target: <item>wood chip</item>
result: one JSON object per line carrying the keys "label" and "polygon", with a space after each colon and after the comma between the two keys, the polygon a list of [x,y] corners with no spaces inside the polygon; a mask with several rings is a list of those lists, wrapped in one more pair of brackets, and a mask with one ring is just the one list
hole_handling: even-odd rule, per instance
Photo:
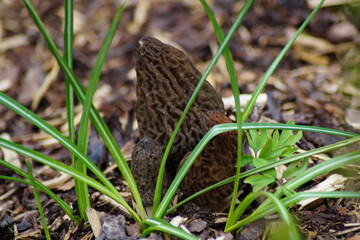
{"label": "wood chip", "polygon": [[10,49],[19,48],[17,47],[28,45],[28,43],[29,41],[27,36],[23,34],[17,34],[19,35],[15,35],[2,40],[0,43],[0,52],[4,52]]}
{"label": "wood chip", "polygon": [[[13,151],[6,148],[0,147],[0,150],[3,152],[4,158],[5,161],[13,165],[18,168],[21,168],[22,164],[17,153]],[[0,133],[0,138],[2,138],[6,140],[11,141],[10,135],[7,133],[2,133],[1,135]]]}
{"label": "wood chip", "polygon": [[[230,108],[235,108],[235,103],[234,96],[229,96],[231,97],[222,98],[224,105],[225,109]],[[240,94],[240,102],[241,108],[244,108],[246,106],[250,99],[252,95],[250,94]],[[263,107],[266,105],[267,99],[267,94],[265,93],[261,93],[256,101],[256,104],[262,107]]]}
{"label": "wood chip", "polygon": [[51,61],[53,62],[52,67],[50,72],[46,75],[44,80],[40,87],[37,89],[33,97],[31,107],[32,111],[35,111],[37,108],[41,100],[44,96],[53,82],[55,81],[59,73],[60,68],[55,60]]}
{"label": "wood chip", "polygon": [[88,218],[89,222],[93,232],[94,236],[97,237],[100,235],[101,229],[101,224],[100,219],[98,215],[96,210],[90,207],[86,209],[86,214]]}
{"label": "wood chip", "polygon": [[61,173],[60,176],[46,181],[42,182],[44,185],[51,189],[53,189],[55,188],[59,190],[68,190],[74,187],[74,182],[71,183],[70,186],[68,184],[64,184],[67,182],[72,178],[71,176],[64,173]]}
{"label": "wood chip", "polygon": [[[345,188],[344,187],[344,183],[349,179],[339,174],[331,174],[327,179],[308,190],[304,191],[305,192],[330,192]],[[301,210],[301,209],[320,198],[309,198],[311,199],[306,199],[298,202],[299,206],[300,205],[299,209]]]}

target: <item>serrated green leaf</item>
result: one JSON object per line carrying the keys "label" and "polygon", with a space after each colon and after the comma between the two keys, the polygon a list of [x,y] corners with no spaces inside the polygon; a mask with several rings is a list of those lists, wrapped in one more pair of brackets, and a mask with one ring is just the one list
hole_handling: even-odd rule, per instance
{"label": "serrated green leaf", "polygon": [[[277,149],[268,149],[266,144],[264,148],[261,151],[259,155],[259,157],[265,159],[270,163],[270,162],[274,162],[276,160],[280,157],[283,156],[283,153],[288,150],[286,147],[284,147]],[[268,143],[271,144],[271,143],[272,142]],[[264,150],[266,151],[263,151]]]}
{"label": "serrated green leaf", "polygon": [[[253,161],[255,167],[258,168],[269,164],[269,161],[266,160],[261,158],[255,158]],[[276,177],[276,173],[275,169],[270,169],[268,170],[260,173],[263,175],[273,179],[273,181],[274,181]]]}
{"label": "serrated green leaf", "polygon": [[268,139],[261,149],[261,150],[258,157],[261,158],[267,159],[271,158],[270,155],[272,151],[273,147],[272,143],[273,143],[271,139]]}
{"label": "serrated green leaf", "polygon": [[249,145],[253,150],[256,154],[257,154],[267,141],[266,134],[267,130],[265,129],[261,129],[260,131],[256,130],[252,130],[246,131],[246,134],[248,139]]}
{"label": "serrated green leaf", "polygon": [[299,148],[289,148],[287,149],[282,153],[280,157],[289,157],[293,155]]}
{"label": "serrated green leaf", "polygon": [[291,146],[297,143],[302,137],[302,131],[298,131],[296,134],[291,136],[285,144],[287,145],[291,145]]}
{"label": "serrated green leaf", "polygon": [[241,167],[243,167],[247,165],[248,164],[252,166],[254,165],[252,163],[254,158],[250,155],[246,154],[248,155],[243,155],[241,158]]}
{"label": "serrated green leaf", "polygon": [[[307,168],[308,164],[308,158],[300,160],[299,161],[293,162],[288,166],[286,171],[284,172],[282,177],[285,178],[294,177],[298,176],[298,175],[303,173]],[[300,162],[300,166],[299,164]]]}
{"label": "serrated green leaf", "polygon": [[274,179],[272,178],[267,177],[262,175],[254,175],[245,179],[244,182],[247,183],[251,184],[253,187],[253,192],[256,192],[267,186],[272,183],[273,183]]}
{"label": "serrated green leaf", "polygon": [[285,145],[289,145],[291,144],[286,144],[289,139],[292,135],[292,131],[290,130],[283,130],[281,134],[280,133],[279,141],[279,145],[283,146]]}
{"label": "serrated green leaf", "polygon": [[272,143],[273,149],[274,149],[278,148],[282,146],[280,143],[280,137],[279,130],[275,130],[271,137],[268,139],[272,141]]}

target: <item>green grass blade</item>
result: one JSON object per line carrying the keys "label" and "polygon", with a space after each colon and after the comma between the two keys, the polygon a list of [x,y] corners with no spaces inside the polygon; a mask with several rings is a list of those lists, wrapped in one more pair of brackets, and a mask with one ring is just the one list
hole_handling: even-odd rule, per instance
{"label": "green grass blade", "polygon": [[[162,207],[157,210],[163,209],[161,210],[166,209],[169,204],[173,198],[182,180],[187,172],[190,168],[193,163],[199,155],[208,142],[216,135],[229,129],[229,128],[224,127],[225,124],[218,124],[220,125],[216,125],[210,129],[200,141],[197,145],[197,146],[191,153],[178,172],[171,184],[168,190],[163,198],[160,206]],[[165,213],[161,213],[161,218],[166,213],[164,212]]]}
{"label": "green grass blade", "polygon": [[[58,204],[69,217],[71,220],[77,223],[80,223],[80,219],[77,216],[73,215],[74,213],[73,209],[68,205],[53,192],[39,181],[35,179],[35,181],[37,184],[38,188],[57,202]],[[30,179],[30,176],[26,173],[20,169],[5,161],[1,159],[0,160],[0,165],[2,165],[12,170],[21,176],[27,179]],[[0,174],[0,179],[7,179],[12,181],[16,181],[22,183],[30,185],[33,185],[32,182],[17,178],[6,176],[1,176]]]}
{"label": "green grass blade", "polygon": [[[239,176],[241,168],[242,142],[242,126],[241,128],[242,123],[240,99],[239,96],[240,94],[238,85],[238,81],[231,52],[228,46],[226,46],[223,53],[226,63],[227,68],[234,97],[236,113],[237,133],[238,142],[237,147],[237,157],[238,161],[237,162],[234,188],[233,192],[232,199],[230,206],[228,219],[231,219],[232,213],[233,213],[237,197],[238,188],[239,182]],[[206,13],[207,13],[208,17],[212,23],[218,40],[220,45],[224,40],[224,35],[221,28],[218,23],[213,12],[205,0],[200,0],[200,1],[204,8]],[[244,11],[243,14],[245,15],[247,12]]]}
{"label": "green grass blade", "polygon": [[162,183],[165,171],[166,160],[167,158],[174,140],[189,110],[206,80],[206,78],[210,73],[212,69],[215,65],[226,46],[244,18],[242,12],[247,10],[251,5],[253,0],[247,1],[242,10],[237,17],[234,23],[230,29],[224,40],[220,46],[217,52],[212,59],[205,71],[193,93],[183,113],[178,121],[167,145],[164,153],[161,165],[158,176],[155,192],[154,203],[154,207],[155,213],[154,217],[163,217],[166,211],[166,209],[169,205],[172,197],[174,196],[176,189],[169,189],[166,194],[168,198],[164,198],[159,206],[161,193]]}
{"label": "green grass blade", "polygon": [[46,219],[43,208],[38,191],[38,187],[34,177],[33,176],[32,166],[31,165],[29,160],[26,160],[26,163],[29,174],[30,179],[29,180],[31,181],[33,188],[33,193],[36,203],[40,216],[44,232],[45,236],[47,240],[51,240],[50,234],[49,231],[47,224]]}
{"label": "green grass blade", "polygon": [[182,239],[189,240],[196,240],[200,239],[196,237],[195,236],[180,229],[172,225],[168,222],[162,219],[154,218],[150,218],[145,220],[142,224],[143,225],[147,225],[148,227],[143,231],[143,235],[149,235],[151,232],[156,231],[160,231],[165,232]]}
{"label": "green grass blade", "polygon": [[[73,0],[65,0],[64,8],[65,10],[64,38],[64,60],[68,68],[72,69],[73,63]],[[75,143],[75,137],[74,114],[74,92],[69,79],[66,75],[65,77],[66,89],[66,96],[67,118],[69,134],[69,138],[72,143]],[[72,163],[73,161],[73,154],[72,156]]]}
{"label": "green grass blade", "polygon": [[85,100],[83,104],[83,110],[80,124],[79,128],[78,145],[79,149],[85,154],[87,150],[88,134],[88,122],[90,113],[90,109],[92,104],[92,99],[96,90],[100,77],[101,73],[106,57],[107,53],[109,49],[117,28],[119,24],[122,13],[125,7],[125,4],[119,7],[111,24],[111,26],[105,38],[101,48],[97,57],[95,65],[91,74],[89,84],[85,96]]}
{"label": "green grass blade", "polygon": [[42,154],[33,150],[27,148],[23,146],[9,141],[4,139],[0,138],[0,146],[14,151],[22,155],[26,156],[43,164],[51,167],[61,172],[63,172],[86,183],[100,192],[108,196],[122,205],[127,209],[135,221],[141,221],[140,219],[134,211],[128,204],[124,198],[116,191],[116,192],[104,185],[103,185],[87,175],[83,174],[83,173],[68,166],[56,160]]}
{"label": "green grass blade", "polygon": [[[64,28],[64,60],[67,66],[71,69],[73,68],[73,4],[73,0],[65,0],[64,5],[64,17],[65,21]],[[69,79],[66,75],[65,77],[66,91],[66,97],[67,119],[69,134],[69,138],[72,143],[75,143],[75,137],[74,114],[74,92]],[[80,214],[83,219],[87,220],[86,210],[90,205],[90,201],[89,196],[88,189],[86,184],[74,178],[75,184],[75,188],[76,194],[78,201],[78,205]],[[74,155],[72,153],[71,156],[72,166],[76,169],[81,171],[85,173],[84,167],[81,161],[77,161]]]}
{"label": "green grass blade", "polygon": [[295,34],[282,50],[267,70],[256,89],[252,95],[250,99],[243,112],[242,121],[245,122],[250,114],[253,108],[258,97],[262,91],[266,84],[269,78],[275,70],[287,52],[293,44],[299,35],[305,28],[313,17],[318,11],[324,2],[326,0],[321,0],[319,4],[317,6],[311,13],[301,26],[300,26]]}
{"label": "green grass blade", "polygon": [[[350,138],[360,136],[359,134],[333,129],[320,127],[316,127],[303,125],[290,124],[268,123],[243,123],[242,128],[244,129],[242,130],[259,129],[274,129],[285,130],[302,131],[306,131],[320,133],[334,135]],[[232,124],[223,124],[224,127],[225,125],[229,127],[229,131],[234,130],[236,130],[236,124],[230,123]]]}
{"label": "green grass blade", "polygon": [[[96,60],[96,62],[91,75],[90,80],[85,96],[85,100],[83,103],[83,109],[79,128],[78,137],[78,147],[83,154],[87,154],[88,134],[88,124],[90,112],[90,109],[92,105],[92,99],[98,84],[101,73],[102,68],[106,58],[106,55],[109,49],[114,35],[117,28],[119,24],[122,13],[125,7],[126,6],[122,5],[118,9],[113,20],[110,28],[105,38]],[[86,210],[90,205],[90,201],[88,197],[88,187],[84,184],[80,184],[79,188],[81,192],[80,196],[83,201],[81,205],[80,211],[82,216],[85,217],[86,215]],[[76,169],[86,174],[86,166],[80,161],[76,161]]]}
{"label": "green grass blade", "polygon": [[[104,142],[119,168],[119,169],[128,185],[131,191],[140,211],[141,218],[145,220],[145,212],[143,209],[140,195],[137,188],[136,184],[125,158],[121,152],[118,145],[116,141],[112,135],[109,129],[94,106],[91,106],[90,115],[91,120]],[[25,5],[47,44],[54,57],[55,57],[60,67],[64,73],[70,80],[76,94],[80,102],[84,102],[85,97],[85,93],[84,88],[79,81],[71,69],[68,68],[61,56],[56,46],[52,40],[48,32],[44,26],[41,20],[34,9],[29,0],[23,0]]]}

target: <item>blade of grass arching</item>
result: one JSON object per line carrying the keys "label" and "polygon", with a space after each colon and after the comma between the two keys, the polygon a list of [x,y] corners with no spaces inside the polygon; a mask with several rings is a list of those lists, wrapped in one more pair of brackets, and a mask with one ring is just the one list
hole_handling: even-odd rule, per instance
{"label": "blade of grass arching", "polygon": [[130,207],[124,198],[116,191],[115,192],[111,189],[85,174],[70,167],[63,163],[42,154],[33,150],[27,148],[19,144],[14,143],[4,139],[0,138],[0,146],[14,151],[21,155],[23,155],[55,169],[61,172],[63,172],[88,184],[89,185],[100,192],[116,201],[122,205],[128,210],[130,214],[134,219],[136,221],[140,222],[141,220],[134,210]]}
{"label": "blade of grass arching", "polygon": [[[65,0],[64,8],[65,12],[64,17],[65,15],[64,34],[64,60],[69,69],[72,69],[73,65],[73,0]],[[66,92],[66,99],[67,117],[69,136],[70,141],[75,144],[75,137],[74,114],[74,91],[69,79],[65,74]],[[75,156],[71,155],[72,163],[74,162],[74,157]]]}
{"label": "blade of grass arching", "polygon": [[[95,127],[100,135],[109,151],[113,157],[121,173],[128,185],[131,191],[135,201],[140,211],[141,218],[145,220],[146,216],[138,189],[129,167],[116,141],[112,135],[109,129],[100,115],[92,104],[90,111],[90,116],[92,123]],[[85,96],[85,91],[83,87],[80,82],[71,69],[69,69],[63,60],[57,48],[45,27],[29,0],[23,0],[27,9],[45,40],[51,52],[56,59],[60,67],[64,73],[70,80],[76,94],[80,102],[84,102]],[[124,7],[124,4],[120,5]]]}
{"label": "blade of grass arching", "polygon": [[[240,174],[239,177],[241,179],[267,170],[272,169],[278,166],[290,163],[305,158],[318,154],[327,152],[335,150],[355,143],[360,142],[360,136],[359,136],[336,143],[308,151],[291,157],[285,158],[275,162],[271,163],[259,168],[255,168]],[[168,210],[166,214],[170,213],[180,206],[200,195],[223,185],[233,182],[235,180],[235,176],[230,178],[226,179],[200,191],[193,195],[183,200]]]}
{"label": "blade of grass arching", "polygon": [[[358,192],[342,192],[338,191],[336,192],[305,192],[295,193],[289,196],[282,199],[281,200],[284,206],[289,207],[300,201],[305,199],[316,198],[360,198],[360,193]],[[252,215],[244,219],[229,227],[226,231],[232,231],[237,229],[250,223],[272,214],[276,212],[276,210],[274,206],[273,205],[269,205],[256,215]],[[246,209],[246,207],[243,208]]]}
{"label": "blade of grass arching", "polygon": [[[169,202],[172,200],[176,190],[179,186],[183,178],[203,149],[210,140],[217,135],[230,130],[232,126],[236,124],[219,124],[214,126],[204,135],[204,136],[199,142],[192,152],[190,154],[185,162],[178,172],[171,184],[168,191],[167,192],[163,198],[162,202]],[[169,211],[165,212],[169,214]]]}
{"label": "blade of grass arching", "polygon": [[[174,195],[180,184],[185,175],[190,168],[193,163],[199,155],[208,142],[215,136],[223,132],[228,131],[229,127],[225,127],[229,125],[230,124],[219,124],[214,126],[204,135],[204,136],[199,142],[196,147],[190,154],[176,175],[164,197],[161,204],[168,204],[170,203],[174,196]],[[162,213],[161,217],[162,217],[166,214]],[[167,205],[164,207],[166,208],[168,206]],[[165,206],[159,205],[163,207]]]}
{"label": "blade of grass arching", "polygon": [[[63,210],[69,217],[71,220],[78,224],[80,223],[80,219],[76,216],[75,217],[74,212],[72,208],[64,201],[60,198],[52,191],[47,187],[37,180],[35,179],[36,182],[39,189],[52,198]],[[20,169],[1,159],[0,160],[0,165],[2,165],[12,170],[21,176],[27,179],[30,179],[29,175]],[[8,176],[4,176],[0,175],[0,179],[5,179],[22,183],[30,185],[32,185],[33,184],[29,181],[28,181],[21,179]]]}
{"label": "blade of grass arching", "polygon": [[345,191],[347,192],[339,191],[334,191],[332,192],[303,192],[295,193],[282,199],[283,204],[287,206],[290,206],[302,200],[314,198],[360,198],[360,192],[351,192]]}
{"label": "blade of grass arching", "polygon": [[[101,48],[97,57],[95,65],[91,74],[90,79],[83,104],[83,109],[80,123],[79,127],[78,138],[78,147],[83,154],[87,154],[88,134],[88,125],[89,121],[90,109],[92,105],[92,99],[98,84],[101,73],[102,68],[105,61],[106,56],[109,49],[116,30],[119,24],[121,16],[125,6],[122,6],[116,13],[113,19],[109,30],[105,38]],[[80,189],[83,202],[82,208],[80,209],[82,218],[86,216],[86,210],[90,205],[88,190],[87,186],[83,182]],[[80,161],[76,161],[75,163],[76,169],[86,174],[87,170],[85,164]]]}
{"label": "blade of grass arching", "polygon": [[[160,204],[161,193],[162,191],[162,181],[164,176],[165,170],[166,161],[175,138],[189,110],[206,80],[206,78],[210,73],[212,69],[218,60],[223,51],[233,35],[238,28],[244,17],[246,13],[252,4],[253,0],[248,0],[243,7],[230,29],[224,40],[220,46],[217,52],[212,59],[205,71],[188,102],[180,118],[176,124],[175,128],[170,138],[165,150],[159,172],[156,185],[154,197],[154,209],[155,213],[154,217],[162,217],[165,213],[167,207],[168,207],[171,200],[164,201],[164,198]],[[169,189],[166,194],[170,194],[167,196],[174,196],[176,189]]]}
{"label": "blade of grass arching", "polygon": [[182,230],[181,229],[174,226],[168,222],[162,219],[156,218],[150,218],[145,220],[142,224],[143,226],[145,225],[150,226],[143,231],[143,235],[146,236],[150,234],[151,232],[155,231],[159,231],[171,234],[171,235],[187,240],[196,240],[200,239],[191,234]]}
{"label": "blade of grass arching", "polygon": [[252,95],[250,99],[243,112],[242,118],[242,122],[245,122],[250,114],[253,108],[258,97],[262,91],[266,84],[269,78],[275,70],[287,52],[293,44],[299,35],[305,28],[313,17],[318,11],[324,2],[326,0],[321,0],[317,6],[311,13],[301,26],[300,26],[295,34],[282,50],[267,70],[256,89]]}
{"label": "blade of grass arching", "polygon": [[[64,7],[64,16],[65,21],[64,28],[64,60],[67,66],[71,69],[73,69],[73,0],[65,0]],[[66,92],[67,123],[68,123],[69,138],[72,143],[75,143],[75,136],[74,113],[74,92],[69,79],[67,76],[65,76]],[[82,218],[87,220],[86,210],[90,205],[89,195],[87,185],[80,181],[75,178],[74,180],[75,184],[75,190],[78,202],[79,211]],[[81,161],[77,161],[74,155],[71,153],[71,158],[72,166],[76,169],[85,173],[83,169]]]}
{"label": "blade of grass arching", "polygon": [[28,179],[31,181],[33,188],[33,193],[41,220],[45,236],[47,240],[51,240],[50,234],[49,231],[47,224],[46,219],[42,205],[38,191],[38,187],[34,177],[33,178],[33,174],[32,167],[29,160],[26,160],[26,164],[30,178]]}
{"label": "blade of grass arching", "polygon": [[[239,176],[241,169],[242,142],[242,129],[241,124],[242,126],[241,108],[239,95],[240,95],[238,84],[238,81],[233,61],[232,55],[228,46],[226,46],[223,53],[226,63],[227,68],[234,97],[236,113],[237,133],[237,137],[238,141],[237,146],[237,159],[236,172],[234,184],[234,188],[231,202],[230,206],[228,219],[231,219],[234,209],[236,201],[239,184]],[[224,35],[221,28],[218,23],[213,12],[205,0],[200,0],[210,20],[211,21],[219,43],[220,45],[224,40]],[[243,13],[246,14],[246,12]]]}
{"label": "blade of grass arching", "polygon": [[[333,129],[320,127],[316,127],[303,125],[290,124],[268,123],[245,123],[242,125],[243,129],[243,130],[254,129],[275,129],[284,130],[303,131],[307,131],[319,133],[335,135],[349,138],[353,137],[357,137],[360,136],[359,134]],[[234,124],[229,124],[229,126],[232,130],[236,130],[236,125]]]}

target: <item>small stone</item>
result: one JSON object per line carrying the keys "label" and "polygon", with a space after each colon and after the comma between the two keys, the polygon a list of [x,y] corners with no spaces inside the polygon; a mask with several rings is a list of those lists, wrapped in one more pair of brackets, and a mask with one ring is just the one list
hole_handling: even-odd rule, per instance
{"label": "small stone", "polygon": [[101,231],[100,235],[95,239],[98,240],[123,240],[126,235],[125,228],[125,217],[121,215],[116,215],[118,216],[112,215],[107,215],[101,219],[102,224],[101,229]]}

